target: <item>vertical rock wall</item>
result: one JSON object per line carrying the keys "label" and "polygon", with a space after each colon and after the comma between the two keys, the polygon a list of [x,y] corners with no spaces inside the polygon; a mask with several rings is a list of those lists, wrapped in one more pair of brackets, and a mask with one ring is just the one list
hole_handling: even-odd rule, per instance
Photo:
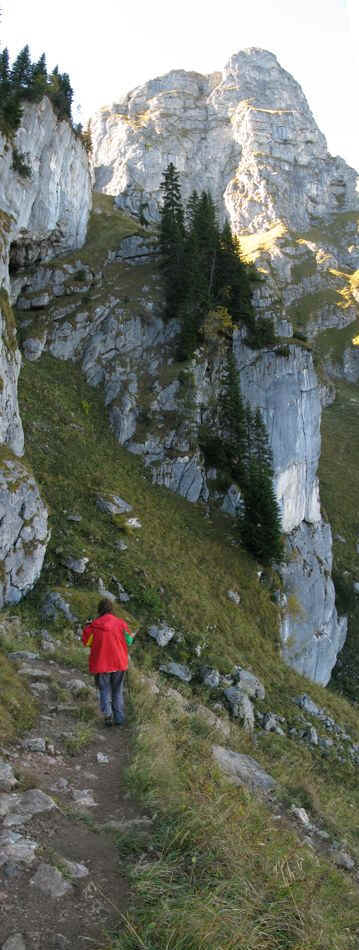
{"label": "vertical rock wall", "polygon": [[[33,586],[40,574],[48,540],[47,512],[34,478],[20,458],[24,450],[24,441],[17,396],[17,385],[21,362],[17,341],[15,322],[9,299],[9,266],[10,252],[14,269],[51,257],[60,250],[79,246],[84,242],[91,201],[91,181],[86,152],[67,122],[57,120],[49,100],[45,98],[38,104],[24,103],[23,118],[15,139],[16,148],[24,155],[31,172],[29,179],[22,177],[12,168],[12,149],[0,134],[1,175],[0,182],[0,514],[1,528],[0,551],[0,605],[18,602]],[[22,284],[19,278],[16,283],[18,292]]]}

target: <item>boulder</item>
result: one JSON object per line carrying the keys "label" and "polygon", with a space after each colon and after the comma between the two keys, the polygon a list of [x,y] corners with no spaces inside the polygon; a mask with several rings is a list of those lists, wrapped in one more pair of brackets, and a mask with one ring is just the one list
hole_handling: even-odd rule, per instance
{"label": "boulder", "polygon": [[203,666],[200,671],[200,675],[202,683],[207,686],[213,688],[217,688],[220,683],[220,675],[217,670],[207,666]]}
{"label": "boulder", "polygon": [[41,612],[43,619],[56,620],[59,613],[64,614],[65,618],[71,623],[77,620],[76,616],[73,613],[70,606],[60,593],[55,591],[47,593],[42,605]]}
{"label": "boulder", "polygon": [[4,759],[0,758],[0,791],[8,792],[12,789],[18,784],[11,765],[7,762]]}
{"label": "boulder", "polygon": [[236,785],[245,786],[252,790],[267,793],[273,792],[276,787],[276,783],[272,776],[265,772],[256,760],[247,755],[237,753],[230,749],[215,744],[212,748],[213,757],[220,768],[228,778],[230,782]]}
{"label": "boulder", "polygon": [[33,878],[31,879],[30,884],[46,895],[54,899],[60,898],[64,896],[72,890],[72,886],[64,878],[60,871],[56,868],[50,865],[43,863],[41,863]]}
{"label": "boulder", "polygon": [[173,676],[178,678],[184,682],[190,682],[192,678],[192,674],[188,667],[174,662],[170,662],[159,667],[160,671],[165,673],[168,675]]}
{"label": "boulder", "polygon": [[255,675],[237,665],[232,672],[232,677],[235,683],[243,693],[246,693],[249,697],[261,700],[264,700],[265,696],[265,690],[263,685]]}
{"label": "boulder", "polygon": [[167,646],[170,641],[172,640],[175,635],[176,631],[166,623],[163,622],[157,625],[151,625],[147,630],[149,636],[156,640],[158,646],[163,647]]}
{"label": "boulder", "polygon": [[125,501],[120,497],[114,494],[109,494],[105,496],[98,494],[96,501],[96,505],[101,511],[111,515],[114,515],[128,513],[132,511],[132,506]]}

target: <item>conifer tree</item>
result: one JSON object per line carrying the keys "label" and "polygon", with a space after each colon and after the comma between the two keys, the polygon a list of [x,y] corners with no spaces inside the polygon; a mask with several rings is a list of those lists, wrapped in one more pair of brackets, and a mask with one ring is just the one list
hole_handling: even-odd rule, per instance
{"label": "conifer tree", "polygon": [[42,97],[46,94],[47,88],[47,71],[45,54],[43,53],[37,63],[35,63],[32,67],[31,87],[30,94],[32,101],[41,101]]}
{"label": "conifer tree", "polygon": [[20,52],[12,67],[10,76],[12,85],[17,90],[23,94],[30,88],[32,76],[32,68],[29,50],[29,46],[27,44]]}
{"label": "conifer tree", "polygon": [[167,318],[177,317],[180,306],[183,300],[184,256],[185,228],[184,221],[184,213],[179,182],[179,174],[171,162],[165,172],[161,187],[163,202],[160,211],[160,233],[159,240],[161,255],[161,265],[163,273],[166,305],[166,314]]}
{"label": "conifer tree", "polygon": [[249,439],[248,452],[248,464],[243,485],[244,505],[244,511],[240,519],[240,529],[242,538],[247,548],[261,561],[266,564],[281,558],[283,551],[283,545],[281,535],[281,522],[279,508],[273,487],[273,479],[272,456],[264,423],[259,408],[253,417],[248,406],[247,413],[247,435]]}
{"label": "conifer tree", "polygon": [[220,405],[219,421],[227,460],[227,466],[236,482],[240,485],[244,483],[248,460],[247,431],[247,414],[242,399],[238,375],[233,354],[231,352],[228,358],[225,382]]}
{"label": "conifer tree", "polygon": [[80,136],[83,144],[88,154],[92,154],[92,145],[91,124],[89,119],[87,125],[83,131],[82,127],[80,131]]}
{"label": "conifer tree", "polygon": [[7,47],[0,54],[0,78],[1,94],[5,95],[9,87],[10,83],[9,53]]}
{"label": "conifer tree", "polygon": [[242,322],[248,327],[254,327],[254,313],[252,301],[252,282],[253,278],[250,270],[241,257],[238,239],[233,235],[228,221],[226,221],[220,235],[216,281],[216,296],[218,301],[227,307],[235,324]]}

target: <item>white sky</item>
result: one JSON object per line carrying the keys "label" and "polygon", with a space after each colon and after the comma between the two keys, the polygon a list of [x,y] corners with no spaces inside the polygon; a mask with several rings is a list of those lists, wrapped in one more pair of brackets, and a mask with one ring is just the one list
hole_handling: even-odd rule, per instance
{"label": "white sky", "polygon": [[116,101],[120,93],[128,91],[147,80],[176,67],[206,73],[221,69],[232,54],[251,45],[275,52],[280,63],[301,85],[320,128],[326,136],[331,153],[341,155],[350,164],[359,170],[359,125],[357,111],[359,12],[359,0],[222,0],[211,5],[209,0],[181,0],[175,4],[167,0],[106,0],[60,0],[54,4],[47,0],[3,0],[0,34],[1,47],[8,46],[11,58],[28,42],[33,60],[45,52],[49,69],[58,64],[61,71],[69,73],[75,93],[74,119],[84,121],[100,106]]}

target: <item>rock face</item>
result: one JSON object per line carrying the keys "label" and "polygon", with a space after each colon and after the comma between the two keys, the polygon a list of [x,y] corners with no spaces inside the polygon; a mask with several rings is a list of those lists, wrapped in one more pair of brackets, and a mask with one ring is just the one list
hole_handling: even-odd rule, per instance
{"label": "rock face", "polygon": [[[286,593],[281,602],[283,653],[290,665],[325,684],[345,635],[345,624],[337,619],[331,578],[331,533],[321,519],[317,470],[320,451],[320,417],[324,388],[319,386],[310,349],[305,341],[325,329],[349,325],[358,312],[357,290],[359,201],[356,172],[327,153],[325,139],[316,126],[301,88],[280,66],[273,55],[260,50],[246,50],[231,58],[223,73],[210,76],[174,71],[137,89],[108,110],[101,110],[92,123],[96,188],[113,196],[118,207],[152,221],[158,220],[161,179],[170,160],[179,168],[184,199],[194,190],[210,189],[222,220],[227,216],[240,239],[243,254],[256,264],[264,280],[255,286],[254,301],[258,316],[273,318],[279,343],[259,351],[250,351],[240,331],[234,333],[233,348],[243,394],[253,407],[260,406],[269,434],[274,459],[275,487],[292,558],[289,568],[282,571]],[[207,470],[199,444],[200,427],[220,396],[225,352],[209,353],[204,346],[196,352],[190,365],[172,372],[173,344],[179,329],[174,322],[164,323],[161,316],[161,295],[155,270],[143,262],[154,256],[150,238],[133,235],[133,228],[99,270],[77,260],[72,264],[42,264],[23,286],[19,304],[25,331],[24,356],[35,361],[45,349],[58,358],[80,361],[90,385],[103,385],[112,426],[120,442],[144,458],[156,481],[194,502],[214,500],[232,515],[242,505],[238,486],[232,485],[224,498],[216,488],[216,470]],[[141,264],[137,284],[129,279],[130,264]],[[116,284],[105,275],[118,262]]]}
{"label": "rock face", "polygon": [[[194,190],[209,189],[220,207],[224,202],[236,231],[258,231],[281,219],[291,228],[302,231],[312,225],[313,218],[359,206],[356,196],[356,173],[341,159],[328,156],[325,138],[317,127],[300,86],[280,65],[272,53],[258,49],[249,49],[232,56],[222,72],[207,76],[175,70],[136,89],[110,108],[101,110],[92,121],[93,155],[97,188],[115,196],[120,206],[134,213],[147,201],[144,211],[151,218],[157,219],[160,182],[168,162],[173,161],[181,173],[185,198]],[[290,177],[293,188],[288,187]]]}
{"label": "rock face", "polygon": [[6,150],[5,138],[0,135],[0,147],[2,158],[2,170],[0,186],[0,208],[12,218],[11,234],[12,250],[12,267],[20,267],[44,259],[48,259],[61,250],[79,247],[84,243],[91,200],[91,181],[89,171],[87,153],[68,122],[58,120],[47,97],[37,104],[24,103],[22,123],[15,136],[15,144],[18,150],[24,154],[32,172],[30,178],[24,178],[12,169],[12,149]]}
{"label": "rock face", "polygon": [[0,513],[1,525],[0,556],[0,606],[17,603],[33,586],[40,573],[49,537],[47,526],[47,511],[42,501],[35,481],[22,463],[8,452],[7,457],[3,457],[0,472]]}
{"label": "rock face", "polygon": [[67,122],[57,120],[49,101],[47,97],[37,104],[24,103],[22,122],[14,140],[17,150],[24,154],[31,171],[30,178],[21,177],[12,167],[12,150],[0,134],[1,174],[0,189],[0,446],[3,446],[0,473],[0,502],[2,529],[0,553],[0,605],[17,602],[35,583],[40,573],[48,539],[46,511],[33,478],[15,456],[23,455],[24,441],[17,397],[17,383],[21,360],[17,344],[15,322],[8,294],[10,289],[9,266],[12,273],[15,299],[22,284],[16,276],[18,268],[43,260],[47,260],[60,250],[79,247],[84,242],[91,201],[91,183],[86,152]]}
{"label": "rock face", "polygon": [[[299,671],[323,683],[327,683],[336,657],[345,637],[345,621],[338,621],[331,578],[331,532],[321,519],[317,470],[320,451],[320,402],[322,396],[309,350],[291,342],[292,336],[309,339],[325,329],[346,327],[358,316],[359,256],[358,232],[359,202],[357,173],[341,159],[328,155],[325,139],[315,123],[301,88],[269,52],[251,48],[232,57],[222,73],[209,76],[175,71],[139,87],[108,109],[103,109],[92,122],[96,188],[114,196],[118,206],[157,221],[162,175],[171,160],[179,170],[184,200],[194,190],[210,189],[222,219],[227,216],[241,243],[242,253],[256,264],[266,279],[255,290],[254,300],[258,314],[273,319],[277,334],[287,345],[258,352],[249,351],[239,332],[234,339],[234,351],[243,394],[253,407],[260,406],[269,433],[274,460],[275,486],[292,559],[283,574],[289,609],[282,608],[283,656]],[[155,479],[195,500],[206,500],[212,489],[199,452],[186,450],[186,437],[180,452],[178,431],[167,438],[165,458],[160,440],[151,434],[139,444],[134,433],[128,447],[143,453],[149,464],[155,464]],[[192,430],[205,415],[209,400],[218,397],[219,366],[213,373],[200,355],[193,363],[195,411],[191,419]],[[348,347],[341,368],[337,362],[327,367],[332,374],[358,379],[356,349]],[[180,391],[158,393],[169,411],[172,397],[179,402]]]}
{"label": "rock face", "polygon": [[282,566],[282,575],[285,587],[292,599],[292,605],[282,621],[283,658],[299,672],[324,685],[328,683],[338,653],[344,645],[347,631],[347,621],[345,617],[338,618],[335,606],[335,589],[331,578],[332,560],[332,542],[330,525],[321,521],[310,524],[304,521],[290,535],[287,542],[289,557],[288,562]]}

